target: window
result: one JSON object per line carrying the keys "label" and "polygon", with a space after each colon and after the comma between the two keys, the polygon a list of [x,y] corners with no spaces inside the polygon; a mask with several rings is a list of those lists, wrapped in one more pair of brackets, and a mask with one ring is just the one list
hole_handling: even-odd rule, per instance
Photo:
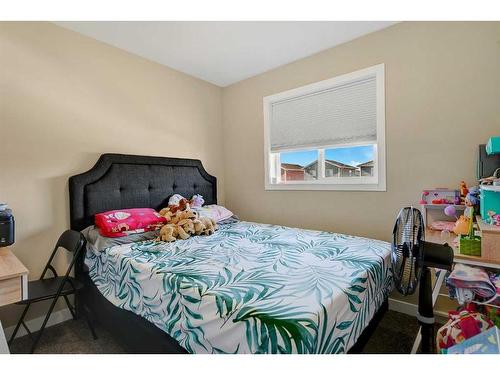
{"label": "window", "polygon": [[364,190],[385,191],[385,117],[384,64],[376,66],[270,96],[264,98],[265,152],[265,188],[269,190]]}

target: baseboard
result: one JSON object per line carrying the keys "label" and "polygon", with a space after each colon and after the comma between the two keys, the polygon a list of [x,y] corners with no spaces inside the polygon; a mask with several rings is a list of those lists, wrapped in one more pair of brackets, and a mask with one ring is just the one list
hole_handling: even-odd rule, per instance
{"label": "baseboard", "polygon": [[[63,309],[59,310],[52,313],[47,323],[46,327],[52,326],[63,322],[72,319],[72,316],[67,307]],[[25,322],[28,327],[30,331],[35,332],[39,330],[44,320],[45,316],[41,316]],[[5,337],[9,340],[14,330],[15,326],[12,326],[4,328]],[[21,326],[18,331],[16,338],[21,337],[27,335],[26,330]]]}
{"label": "baseboard", "polygon": [[[417,317],[417,309],[418,311],[417,305],[403,301],[389,298],[389,308],[390,310],[405,314],[410,316]],[[438,310],[434,310],[434,315],[437,323],[445,323],[448,319],[448,313],[443,311]]]}
{"label": "baseboard", "polygon": [[403,301],[390,298],[389,299],[389,308],[390,310],[405,314],[407,315],[416,317],[417,315],[417,305]]}

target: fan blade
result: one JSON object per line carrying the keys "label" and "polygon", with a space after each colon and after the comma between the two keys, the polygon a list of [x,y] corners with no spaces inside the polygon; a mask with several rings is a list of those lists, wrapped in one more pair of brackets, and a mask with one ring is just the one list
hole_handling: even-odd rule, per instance
{"label": "fan blade", "polygon": [[392,256],[392,263],[395,285],[399,292],[405,295],[414,293],[418,284],[423,264],[423,240],[424,228],[422,215],[418,209],[411,207],[404,207],[400,212],[396,220],[393,231]]}

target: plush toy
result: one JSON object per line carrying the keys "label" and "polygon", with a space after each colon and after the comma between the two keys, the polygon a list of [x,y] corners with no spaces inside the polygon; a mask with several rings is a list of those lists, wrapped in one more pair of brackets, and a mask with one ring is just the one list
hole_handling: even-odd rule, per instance
{"label": "plush toy", "polygon": [[187,199],[183,198],[176,204],[169,204],[170,211],[174,213],[175,213],[178,211],[183,211],[187,209],[189,210],[190,209],[189,202]]}
{"label": "plush toy", "polygon": [[160,216],[161,216],[167,219],[167,222],[169,222],[171,221],[173,216],[174,216],[174,211],[173,213],[170,209],[170,207],[166,207],[159,211]]}
{"label": "plush toy", "polygon": [[171,196],[168,201],[168,206],[178,206],[180,201],[185,198],[179,194],[175,194]]}
{"label": "plush toy", "polygon": [[461,203],[463,204],[465,203],[465,199],[469,191],[465,182],[466,181],[461,181],[460,186],[460,195]]}
{"label": "plush toy", "polygon": [[[188,239],[192,235],[208,235],[213,234],[218,227],[214,219],[206,217],[198,217],[198,214],[190,208],[190,204],[185,198],[181,197],[176,203],[168,204],[170,205],[160,211],[160,215],[168,219],[168,223],[161,228],[158,240],[170,242],[174,241],[179,238],[182,239]],[[201,196],[198,196],[195,200],[199,201],[194,203],[199,205]]]}
{"label": "plush toy", "polygon": [[169,218],[170,218],[178,211],[183,211],[187,209],[188,211],[190,208],[190,204],[188,200],[177,194],[173,196],[169,199],[169,201],[168,206],[160,210],[159,214],[164,217]]}
{"label": "plush toy", "polygon": [[177,226],[173,224],[166,224],[160,229],[160,233],[158,240],[169,242],[173,242],[177,239],[178,233]]}
{"label": "plush toy", "polygon": [[177,211],[176,215],[175,216],[177,220],[177,222],[186,219],[194,220],[198,217],[196,213],[196,212],[193,211],[189,209],[186,209],[182,211]]}
{"label": "plush toy", "polygon": [[197,218],[198,219],[193,220],[194,232],[195,235],[199,235],[203,234],[205,230],[205,226],[201,220]]}
{"label": "plush toy", "polygon": [[174,224],[181,220],[185,218],[189,218],[193,219],[197,217],[197,214],[191,210],[187,203],[184,207],[181,202],[181,205],[176,207],[171,206],[164,208],[159,212],[161,216],[165,217],[169,222]]}
{"label": "plush toy", "polygon": [[210,235],[214,233],[218,228],[216,223],[215,220],[207,217],[200,217],[199,219],[205,227],[202,233],[206,235]]}
{"label": "plush toy", "polygon": [[195,194],[191,199],[189,202],[191,207],[195,208],[199,208],[203,206],[204,202],[205,202],[202,196],[198,194]]}
{"label": "plush toy", "polygon": [[183,219],[176,224],[177,226],[178,237],[184,240],[187,239],[192,235],[190,234],[195,234],[193,221],[190,219]]}
{"label": "plush toy", "polygon": [[470,226],[469,222],[470,218],[466,217],[465,215],[461,215],[456,222],[453,231],[456,235],[467,235],[469,232],[469,226]]}

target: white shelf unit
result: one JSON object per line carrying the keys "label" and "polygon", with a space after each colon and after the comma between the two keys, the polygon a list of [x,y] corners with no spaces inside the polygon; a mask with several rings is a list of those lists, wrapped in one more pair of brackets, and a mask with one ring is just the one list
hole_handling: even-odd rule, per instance
{"label": "white shelf unit", "polygon": [[[430,229],[430,225],[433,221],[440,220],[454,222],[454,218],[450,218],[444,214],[444,209],[450,204],[421,204],[423,215],[424,224],[426,228]],[[457,216],[463,213],[465,209],[465,205],[452,205],[457,212]]]}

